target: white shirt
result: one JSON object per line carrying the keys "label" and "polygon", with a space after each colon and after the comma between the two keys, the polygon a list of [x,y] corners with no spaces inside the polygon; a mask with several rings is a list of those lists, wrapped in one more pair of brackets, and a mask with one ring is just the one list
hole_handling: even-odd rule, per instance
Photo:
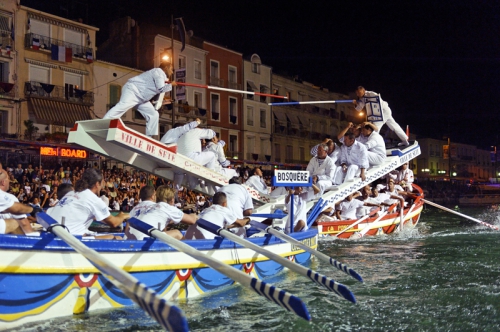
{"label": "white shirt", "polygon": [[185,133],[197,127],[198,126],[198,122],[197,121],[193,121],[189,123],[179,127],[173,128],[167,131],[164,136],[160,140],[162,143],[169,144],[177,143],[178,139]]}
{"label": "white shirt", "polygon": [[[328,154],[328,158],[329,156],[335,164],[337,164],[339,155],[340,147],[334,143],[335,144],[335,148],[332,153]],[[317,146],[312,147],[310,152],[313,157],[317,156],[317,151],[320,144],[316,145]]]}
{"label": "white shirt", "polygon": [[0,190],[0,212],[2,212],[9,208],[13,206],[16,201],[12,198],[14,198],[16,197],[12,195],[3,191],[4,190]]}
{"label": "white shirt", "polygon": [[[389,107],[388,103],[386,101],[382,100],[381,95],[373,91],[369,91],[365,90],[365,95],[357,100],[357,104],[355,108],[358,111],[360,111],[365,107],[367,99],[366,97],[379,97],[379,100],[381,105],[382,111],[385,111],[390,110]],[[371,110],[367,110],[369,114],[374,112],[370,109]]]}
{"label": "white shirt", "polygon": [[250,195],[246,189],[241,185],[234,183],[222,187],[218,190],[225,193],[227,197],[227,205],[229,209],[233,212],[237,219],[243,219],[243,210],[253,209],[253,203]]}
{"label": "white shirt", "polygon": [[219,144],[220,143],[208,142],[204,150],[211,151],[215,154],[217,159],[221,165],[222,167],[226,167],[230,165],[230,163],[226,158],[223,148],[223,145]]}
{"label": "white shirt", "polygon": [[72,191],[67,193],[57,204],[57,205],[47,211],[50,216],[60,223],[64,217],[65,225],[71,234],[76,235],[82,235],[88,232],[88,228],[94,219],[98,220],[102,220],[110,216],[108,208],[102,200],[89,189],[79,192]]}
{"label": "white shirt", "polygon": [[145,101],[149,101],[156,95],[160,93],[167,92],[172,90],[172,86],[170,84],[166,84],[167,78],[165,73],[162,69],[158,68],[154,68],[130,79],[126,82],[135,85],[140,93],[140,97]]}
{"label": "white shirt", "polygon": [[268,194],[268,188],[265,182],[261,177],[257,175],[252,175],[245,183],[246,185],[257,190],[258,191],[263,194]]}
{"label": "white shirt", "polygon": [[356,219],[356,213],[357,209],[363,206],[365,204],[361,201],[356,199],[353,199],[350,201],[345,200],[341,202],[337,208],[337,210],[341,210],[341,214],[342,220],[349,220]]}
{"label": "white shirt", "polygon": [[[175,207],[170,205],[165,202],[161,202],[157,203],[152,203],[155,205],[148,206],[140,212],[137,217],[137,211],[133,216],[146,223],[162,231],[170,221],[172,221],[177,224],[180,223],[184,215],[182,211]],[[129,231],[138,239],[136,240],[141,240],[148,236],[143,233],[138,231],[131,227]]]}
{"label": "white shirt", "polygon": [[310,161],[308,165],[306,170],[310,172],[311,177],[316,175],[318,178],[318,180],[331,180],[335,173],[336,167],[333,161],[330,157],[326,156],[320,167],[318,157],[313,157]]}
{"label": "white shirt", "polygon": [[[1,194],[0,195],[2,201],[0,204],[0,212],[1,212],[9,208],[14,205],[15,202],[19,202],[16,196],[13,195],[9,193],[6,193],[0,190]],[[16,219],[20,219],[27,218],[27,214],[15,214],[9,213],[3,212],[5,213],[0,213],[0,218],[3,219],[10,219],[8,218]]]}
{"label": "white shirt", "polygon": [[[224,228],[229,225],[235,222],[237,218],[235,214],[228,208],[220,205],[215,204],[203,210],[199,217],[208,221],[222,228]],[[213,239],[216,235],[198,226],[197,225],[197,229],[203,234],[205,239]]]}
{"label": "white shirt", "polygon": [[397,182],[399,183],[405,180],[406,184],[412,184],[414,180],[414,174],[412,170],[407,168],[408,169],[399,171],[397,177]]}
{"label": "white shirt", "polygon": [[368,151],[375,153],[375,154],[380,156],[385,159],[386,159],[386,150],[385,143],[383,138],[378,132],[374,131],[368,136],[365,136],[361,134],[357,139],[360,143],[363,143],[366,147]]}
{"label": "white shirt", "polygon": [[[293,212],[294,228],[299,220],[303,220],[305,224],[304,228],[302,228],[301,232],[308,230],[307,219],[307,201],[314,196],[313,191],[307,191],[293,197],[293,201],[290,199],[287,205],[287,209],[289,214],[291,211],[291,206],[292,202],[293,202]],[[289,216],[286,223],[285,228],[285,233],[290,233],[291,229],[290,220],[290,216]]]}
{"label": "white shirt", "polygon": [[209,139],[213,138],[216,134],[212,129],[205,129],[195,128],[185,133],[178,139],[177,146],[177,153],[190,157],[202,152],[202,148],[200,140],[203,139]]}
{"label": "white shirt", "polygon": [[367,148],[361,143],[357,141],[353,141],[355,142],[349,147],[344,144],[340,150],[340,155],[339,159],[341,164],[353,165],[357,165],[361,170],[361,168],[368,169],[369,166],[367,152]]}

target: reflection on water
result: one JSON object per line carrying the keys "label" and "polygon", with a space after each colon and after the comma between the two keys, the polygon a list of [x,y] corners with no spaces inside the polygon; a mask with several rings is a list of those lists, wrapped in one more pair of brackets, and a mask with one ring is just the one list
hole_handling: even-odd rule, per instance
{"label": "reflection on water", "polygon": [[[210,295],[180,303],[188,318],[191,330],[196,331],[467,331],[498,331],[500,324],[500,252],[499,239],[500,233],[449,213],[427,207],[423,214],[417,230],[406,229],[397,235],[349,240],[321,239],[320,244],[321,251],[350,266],[363,276],[365,283],[361,283],[326,264],[312,261],[310,267],[348,286],[356,296],[358,303],[353,305],[307,279],[288,271],[279,276],[266,280],[302,298],[308,307],[313,319],[311,323],[305,322],[247,289],[237,286]],[[158,325],[135,307],[89,314],[81,317],[60,319],[34,324],[31,328],[23,327],[22,331],[39,331],[49,329],[53,331],[147,331],[160,330]],[[478,219],[498,225],[497,214],[484,208],[468,208],[456,210]]]}

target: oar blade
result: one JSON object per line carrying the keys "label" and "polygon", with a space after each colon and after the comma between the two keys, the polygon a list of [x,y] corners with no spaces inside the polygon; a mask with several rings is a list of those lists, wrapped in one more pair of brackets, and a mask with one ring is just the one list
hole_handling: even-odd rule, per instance
{"label": "oar blade", "polygon": [[304,302],[299,298],[289,293],[274,286],[272,286],[263,281],[261,281],[253,277],[250,286],[259,294],[265,297],[269,300],[281,306],[291,312],[306,320],[310,321],[311,317],[309,312]]}
{"label": "oar blade", "polygon": [[132,291],[122,285],[118,287],[129,297],[161,325],[165,329],[168,331],[189,331],[187,319],[181,309],[176,306],[172,306],[164,299],[158,297],[155,292],[142,283],[138,281]]}
{"label": "oar blade", "polygon": [[330,264],[340,270],[350,275],[356,279],[361,282],[363,282],[363,280],[361,276],[354,270],[353,269],[348,267],[348,266],[337,261],[332,258],[330,258]]}
{"label": "oar blade", "polygon": [[333,292],[347,300],[353,303],[357,303],[354,294],[344,285],[337,282],[330,278],[309,269],[307,275],[310,279],[319,284],[322,285]]}

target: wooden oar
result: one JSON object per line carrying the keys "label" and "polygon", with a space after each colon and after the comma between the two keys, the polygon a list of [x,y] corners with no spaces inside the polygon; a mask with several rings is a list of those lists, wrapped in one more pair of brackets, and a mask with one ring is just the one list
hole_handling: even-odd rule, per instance
{"label": "wooden oar", "polygon": [[414,202],[411,207],[409,209],[405,216],[403,218],[402,211],[400,218],[401,218],[400,225],[398,225],[397,231],[401,231],[403,229],[403,225],[404,221],[409,216],[413,209],[416,205]]}
{"label": "wooden oar", "polygon": [[374,224],[379,221],[386,215],[388,214],[388,211],[384,211],[380,213],[379,217],[372,222],[366,225],[367,226],[360,231],[361,232],[356,233],[360,238],[364,236],[371,228],[370,229],[370,225]]}
{"label": "wooden oar", "polygon": [[86,258],[109,280],[125,294],[136,303],[160,324],[164,328],[169,331],[189,331],[187,320],[182,311],[177,307],[168,303],[165,299],[161,298],[158,294],[132,276],[115,265],[109,260],[94,250],[88,247],[68,232],[64,227],[51,217],[45,213],[41,212],[37,214],[37,220],[44,228],[53,233]]}
{"label": "wooden oar", "polygon": [[311,317],[303,301],[299,298],[283,290],[248,275],[243,272],[208,255],[203,253],[187,244],[181,241],[177,240],[161,231],[146,223],[135,218],[128,219],[129,225],[149,236],[151,236],[169,245],[175,249],[190,256],[214,269],[243,286],[251,289],[260,295],[288,310],[306,320],[310,321]]}
{"label": "wooden oar", "polygon": [[445,207],[432,202],[425,199],[422,199],[423,202],[443,210],[457,215],[473,221],[478,223],[495,230],[500,230],[498,227],[482,221],[472,217],[466,215],[455,211]]}
{"label": "wooden oar", "polygon": [[335,235],[335,237],[337,237],[341,234],[345,232],[351,228],[362,222],[368,218],[372,216],[378,212],[379,210],[380,212],[380,208],[378,208],[376,209],[370,212],[370,213],[364,216],[354,223],[350,225],[346,228],[342,230],[342,231]]}
{"label": "wooden oar", "polygon": [[341,263],[330,257],[320,252],[305,245],[299,241],[269,226],[253,220],[250,223],[250,225],[256,228],[263,230],[272,235],[290,243],[314,255],[319,259],[350,275],[362,283],[363,281],[362,277],[354,270],[346,265]]}
{"label": "wooden oar", "polygon": [[203,219],[198,219],[197,224],[201,227],[213,233],[228,239],[244,247],[255,251],[284,266],[293,271],[309,278],[313,281],[321,285],[334,292],[340,296],[356,304],[356,299],[350,290],[346,286],[336,282],[332,279],[304,267],[280,256],[274,253],[236,235],[210,222]]}

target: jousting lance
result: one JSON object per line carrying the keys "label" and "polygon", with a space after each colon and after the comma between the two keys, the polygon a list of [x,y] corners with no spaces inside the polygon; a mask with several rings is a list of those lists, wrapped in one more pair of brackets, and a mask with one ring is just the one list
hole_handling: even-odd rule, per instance
{"label": "jousting lance", "polygon": [[[207,89],[212,90],[216,90],[230,92],[239,93],[243,94],[260,96],[276,98],[287,99],[287,96],[276,95],[242,90],[225,88],[214,86],[205,85],[199,84],[195,84],[180,82],[176,82],[177,85],[180,86],[195,87]],[[168,83],[170,82],[165,82]]]}
{"label": "jousting lance", "polygon": [[302,101],[288,102],[284,102],[268,103],[268,105],[273,106],[279,106],[294,105],[313,104],[319,104],[338,103],[351,103],[354,101],[352,100],[327,100],[325,101]]}

